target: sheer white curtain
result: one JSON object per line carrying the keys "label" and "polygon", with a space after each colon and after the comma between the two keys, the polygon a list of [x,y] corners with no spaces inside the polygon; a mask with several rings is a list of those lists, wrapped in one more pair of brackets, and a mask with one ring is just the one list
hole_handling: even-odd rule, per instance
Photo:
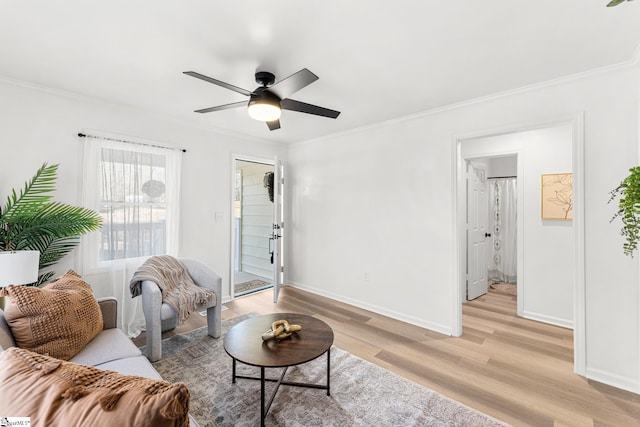
{"label": "sheer white curtain", "polygon": [[489,280],[512,283],[517,283],[517,239],[516,188],[517,178],[494,178],[488,180],[488,185],[490,209],[490,227],[493,238],[493,250],[489,250]]}
{"label": "sheer white curtain", "polygon": [[91,276],[100,296],[115,296],[118,301],[119,326],[130,336],[136,336],[145,328],[140,298],[130,298],[129,281],[135,271],[149,256],[165,254],[177,256],[178,247],[179,201],[178,195],[180,183],[182,152],[178,150],[161,148],[133,143],[116,141],[100,137],[85,137],[83,143],[83,168],[82,197],[84,206],[98,211],[104,220],[102,230],[86,236],[81,246],[83,273]]}

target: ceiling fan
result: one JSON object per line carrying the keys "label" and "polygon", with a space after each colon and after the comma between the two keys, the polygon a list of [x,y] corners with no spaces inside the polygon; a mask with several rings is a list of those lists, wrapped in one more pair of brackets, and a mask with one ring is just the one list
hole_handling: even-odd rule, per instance
{"label": "ceiling fan", "polygon": [[341,112],[294,100],[287,97],[319,79],[317,76],[307,69],[303,69],[284,79],[274,84],[275,80],[275,74],[264,71],[256,72],[255,79],[261,86],[252,91],[246,90],[222,81],[191,71],[182,72],[185,74],[225,88],[249,97],[249,101],[242,101],[196,110],[197,113],[205,113],[246,106],[251,117],[257,120],[266,122],[268,128],[272,131],[280,128],[280,122],[281,110],[289,110],[336,119]]}

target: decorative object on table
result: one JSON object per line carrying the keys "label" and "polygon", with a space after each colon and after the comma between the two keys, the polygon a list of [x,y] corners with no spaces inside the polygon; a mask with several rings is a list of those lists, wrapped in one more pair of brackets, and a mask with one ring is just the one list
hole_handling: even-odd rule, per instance
{"label": "decorative object on table", "polygon": [[[102,221],[100,216],[96,211],[52,201],[52,195],[55,190],[56,177],[58,165],[48,165],[44,163],[18,194],[13,189],[4,207],[0,207],[0,251],[13,251],[36,250],[40,252],[39,263],[39,270],[55,264],[79,244],[82,235],[99,229]],[[37,278],[37,285],[43,284],[54,276],[55,272],[50,271],[41,275]]]}
{"label": "decorative object on table", "polygon": [[280,340],[289,337],[294,332],[302,330],[302,327],[299,325],[293,325],[289,324],[287,320],[278,320],[274,322],[273,321],[271,329],[262,334],[262,340],[265,341],[272,339]]}
{"label": "decorative object on table", "polygon": [[541,185],[541,213],[542,219],[567,220],[573,219],[573,192],[572,173],[559,173],[557,174],[543,174]]}
{"label": "decorative object on table", "polygon": [[623,246],[624,255],[633,256],[633,252],[637,249],[640,236],[640,165],[629,169],[630,174],[621,182],[619,186],[610,192],[611,195],[609,201],[610,204],[614,199],[619,198],[618,205],[618,210],[611,219],[611,222],[619,217],[623,224],[620,233],[626,240]]}

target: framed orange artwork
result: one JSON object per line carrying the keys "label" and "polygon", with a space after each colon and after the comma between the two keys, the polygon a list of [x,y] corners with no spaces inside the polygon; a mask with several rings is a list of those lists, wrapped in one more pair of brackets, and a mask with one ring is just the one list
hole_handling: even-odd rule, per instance
{"label": "framed orange artwork", "polygon": [[573,220],[573,192],[572,173],[560,173],[558,174],[543,174],[541,182],[541,215],[542,219],[560,220]]}

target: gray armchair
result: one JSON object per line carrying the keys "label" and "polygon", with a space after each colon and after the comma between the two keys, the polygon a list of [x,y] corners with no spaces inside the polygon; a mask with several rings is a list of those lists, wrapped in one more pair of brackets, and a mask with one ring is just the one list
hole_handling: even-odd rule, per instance
{"label": "gray armchair", "polygon": [[[154,281],[146,280],[141,283],[142,291],[142,304],[146,325],[146,355],[151,362],[156,361],[162,358],[161,333],[176,328],[178,322],[177,315],[170,305],[163,303],[160,289]],[[207,319],[208,335],[214,338],[219,338],[221,334],[221,307],[222,303],[221,284],[221,278],[213,271],[205,265],[198,261],[190,259],[179,259],[185,267],[196,285],[210,289],[215,293],[215,297],[211,303],[198,307],[198,310],[207,309]]]}

